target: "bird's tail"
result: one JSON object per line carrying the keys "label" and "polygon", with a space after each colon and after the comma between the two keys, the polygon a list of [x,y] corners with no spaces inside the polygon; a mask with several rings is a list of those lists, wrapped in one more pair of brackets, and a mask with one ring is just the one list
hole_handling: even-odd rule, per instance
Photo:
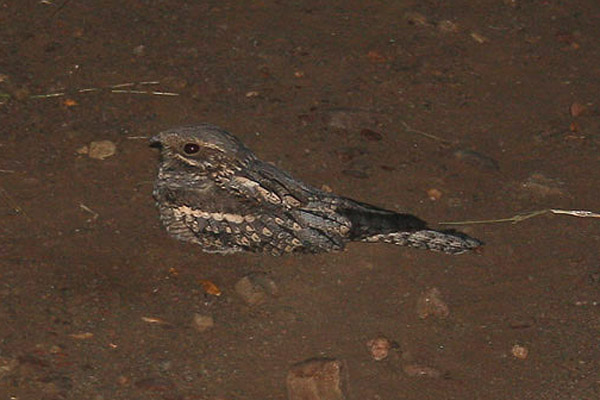
{"label": "bird's tail", "polygon": [[349,207],[338,211],[351,220],[352,227],[349,233],[349,238],[356,241],[388,243],[416,248],[442,252],[450,254],[460,254],[482,246],[482,242],[465,234],[451,230],[445,231],[438,231],[430,229],[424,221],[410,214],[401,214],[358,202]]}
{"label": "bird's tail", "polygon": [[360,239],[366,242],[378,242],[389,243],[404,246],[435,251],[451,254],[460,254],[472,250],[481,246],[482,242],[459,232],[447,231],[447,232],[424,229],[426,230],[393,232],[373,235]]}

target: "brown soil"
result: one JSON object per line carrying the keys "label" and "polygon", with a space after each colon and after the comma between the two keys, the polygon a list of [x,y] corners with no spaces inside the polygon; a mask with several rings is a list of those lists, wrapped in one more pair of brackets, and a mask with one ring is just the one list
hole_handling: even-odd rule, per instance
{"label": "brown soil", "polygon": [[[327,185],[340,194],[393,209],[409,211],[431,222],[499,218],[546,208],[599,210],[598,185],[600,178],[598,93],[600,89],[600,6],[597,1],[530,0],[337,2],[131,0],[127,1],[0,1],[0,114],[0,398],[11,399],[286,399],[285,378],[291,364],[313,357],[331,357],[344,361],[351,399],[597,399],[600,395],[600,294],[599,220],[547,215],[512,224],[468,225],[460,229],[487,242],[483,252],[455,257],[383,245],[353,244],[343,253],[315,256],[211,255],[169,238],[160,225],[150,192],[158,156],[143,137],[182,123],[209,121],[233,131],[258,154],[316,186]],[[235,293],[235,284],[248,273],[265,273],[277,286],[277,295],[250,307]],[[98,139],[116,143],[116,155],[99,161],[77,151]],[[373,361],[366,343],[382,335],[394,342],[387,359]],[[422,314],[419,298],[434,287],[446,312]],[[113,84],[160,81],[123,89],[176,93],[180,96],[110,91]],[[195,313],[214,317],[214,326],[202,332],[193,326]],[[206,293],[200,279],[210,280],[222,290],[220,297]],[[61,97],[35,97],[65,91]]]}

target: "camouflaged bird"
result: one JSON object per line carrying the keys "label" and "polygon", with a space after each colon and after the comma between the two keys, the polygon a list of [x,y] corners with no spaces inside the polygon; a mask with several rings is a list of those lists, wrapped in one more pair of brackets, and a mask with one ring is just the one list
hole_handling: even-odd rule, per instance
{"label": "camouflaged bird", "polygon": [[164,225],[170,235],[180,240],[199,244],[205,252],[230,253],[243,251],[266,252],[275,255],[294,252],[315,253],[342,250],[351,241],[380,242],[457,254],[477,248],[482,243],[459,232],[430,230],[424,221],[412,215],[398,213],[325,192],[302,182],[274,166],[260,160],[233,135],[210,123],[194,126],[186,126],[164,131],[151,139],[152,144],[161,148],[161,161],[153,193]]}

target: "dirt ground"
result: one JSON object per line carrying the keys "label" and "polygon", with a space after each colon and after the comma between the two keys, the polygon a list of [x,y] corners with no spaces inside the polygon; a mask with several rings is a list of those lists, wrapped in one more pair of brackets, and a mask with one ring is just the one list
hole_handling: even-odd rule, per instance
{"label": "dirt ground", "polygon": [[[144,139],[163,129],[191,122],[213,122],[236,134],[259,155],[316,186],[327,185],[337,193],[391,209],[411,212],[430,222],[497,219],[548,208],[599,211],[600,131],[600,4],[595,0],[314,1],[52,0],[0,0],[0,399],[286,399],[286,375],[291,365],[315,356],[342,360],[349,399],[600,399],[600,219],[547,214],[519,222],[463,225],[457,228],[487,243],[481,253],[452,256],[385,245],[351,244],[345,252],[318,256],[212,255],[169,238],[160,224],[151,194],[159,154]],[[235,291],[235,284],[246,275],[267,277],[278,289],[261,305],[248,305]],[[436,288],[449,313],[421,318],[418,298]],[[385,360],[373,361],[365,343],[381,334],[397,344]],[[117,153],[102,160],[89,157],[84,146],[102,139],[115,143]],[[193,323],[195,314],[213,317],[214,325],[203,332]],[[220,287],[220,297],[205,291],[204,279]]]}

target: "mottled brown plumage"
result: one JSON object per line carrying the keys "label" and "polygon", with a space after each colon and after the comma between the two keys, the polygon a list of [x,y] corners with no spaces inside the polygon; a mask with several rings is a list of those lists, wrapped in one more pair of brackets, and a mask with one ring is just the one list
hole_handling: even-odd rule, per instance
{"label": "mottled brown plumage", "polygon": [[229,253],[242,251],[265,252],[275,255],[293,252],[306,252],[313,253],[342,250],[349,241],[382,242],[455,254],[471,250],[481,245],[480,241],[456,232],[430,230],[424,221],[412,215],[397,213],[319,190],[300,181],[272,165],[261,161],[233,135],[213,125],[202,124],[195,126],[186,126],[165,131],[152,138],[152,143],[161,148],[161,160],[153,194],[156,200],[162,221],[170,235],[180,240],[196,243],[206,252]]}

